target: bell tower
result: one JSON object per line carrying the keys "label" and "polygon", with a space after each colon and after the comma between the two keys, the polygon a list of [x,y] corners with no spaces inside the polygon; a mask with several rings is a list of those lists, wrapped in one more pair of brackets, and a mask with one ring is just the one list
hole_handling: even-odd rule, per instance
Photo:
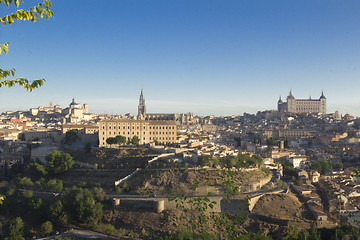
{"label": "bell tower", "polygon": [[144,120],[145,118],[146,113],[146,109],[145,98],[143,92],[143,88],[141,91],[140,99],[139,97],[138,113],[137,119],[140,120]]}

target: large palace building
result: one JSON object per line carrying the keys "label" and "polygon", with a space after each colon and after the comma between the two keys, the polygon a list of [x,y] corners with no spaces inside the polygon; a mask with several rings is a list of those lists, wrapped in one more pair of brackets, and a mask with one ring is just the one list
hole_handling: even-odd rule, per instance
{"label": "large palace building", "polygon": [[104,120],[100,121],[99,128],[99,147],[110,147],[106,142],[106,138],[115,137],[119,135],[124,136],[129,139],[137,135],[140,139],[140,144],[146,144],[155,142],[155,140],[162,144],[171,143],[175,143],[177,139],[177,130],[176,125],[174,121],[149,121],[141,120],[119,119],[113,119],[109,120]]}
{"label": "large palace building", "polygon": [[278,111],[282,112],[301,113],[319,113],[326,114],[326,98],[323,93],[323,91],[319,99],[311,99],[311,97],[308,99],[296,99],[293,95],[291,89],[288,97],[286,102],[283,102],[280,97],[278,101]]}

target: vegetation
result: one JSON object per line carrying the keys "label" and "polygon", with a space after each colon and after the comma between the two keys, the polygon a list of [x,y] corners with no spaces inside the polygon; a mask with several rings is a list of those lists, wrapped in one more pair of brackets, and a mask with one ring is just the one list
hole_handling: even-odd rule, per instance
{"label": "vegetation", "polygon": [[131,142],[132,145],[138,146],[140,142],[140,138],[137,136],[133,136],[133,137],[130,142]]}
{"label": "vegetation", "polygon": [[45,177],[47,175],[47,171],[45,166],[40,163],[40,162],[32,160],[28,166],[32,174],[35,178]]}
{"label": "vegetation", "polygon": [[65,142],[68,143],[72,143],[78,141],[79,138],[78,131],[77,129],[72,129],[68,131],[67,131],[65,135]]}
{"label": "vegetation", "polygon": [[110,137],[106,139],[106,143],[110,145],[117,144],[118,144],[120,148],[120,146],[126,143],[129,145],[131,145],[138,146],[140,142],[140,138],[137,136],[133,136],[133,137],[126,140],[126,137],[119,135],[115,137]]}
{"label": "vegetation", "polygon": [[294,180],[297,176],[297,171],[289,161],[283,160],[285,161],[281,161],[281,163],[283,167],[283,172],[284,176],[286,176],[293,179]]}
{"label": "vegetation", "polygon": [[61,153],[61,152],[57,150],[53,150],[50,155],[47,156],[46,159],[49,165],[49,172],[53,173],[54,174],[58,174],[67,171],[72,168],[72,167],[74,163],[70,154],[66,153]]}
{"label": "vegetation", "polygon": [[279,141],[275,139],[270,137],[271,138],[266,138],[266,145],[267,145],[271,148],[275,147],[273,146],[277,146],[279,145]]}
{"label": "vegetation", "polygon": [[324,160],[320,160],[316,161],[313,161],[311,164],[310,169],[316,170],[321,173],[323,173],[331,169],[342,169],[343,167],[343,166],[342,162],[338,162],[334,164],[328,161]]}
{"label": "vegetation", "polygon": [[23,238],[24,233],[23,231],[24,227],[24,223],[22,219],[19,217],[18,217],[11,220],[9,226],[9,232],[8,237],[4,238],[7,240],[22,240]]}
{"label": "vegetation", "polygon": [[40,228],[40,233],[43,235],[48,235],[52,233],[53,231],[53,224],[49,221],[47,221],[43,223]]}
{"label": "vegetation", "polygon": [[[29,20],[33,22],[38,22],[40,18],[44,18],[48,19],[54,15],[50,9],[52,5],[50,0],[44,0],[43,3],[39,3],[38,5],[33,7],[28,10],[18,9],[15,13],[10,14],[0,17],[0,22],[4,25],[10,25],[16,21],[22,21]],[[15,70],[14,68],[6,70],[0,68],[0,87],[5,86],[10,88],[17,85],[20,86],[29,91],[31,91],[40,86],[42,86],[45,81],[45,79],[34,80],[32,81],[22,77],[10,80],[2,80],[8,77],[15,77]],[[7,8],[10,8],[13,3],[19,9],[20,4],[24,0],[0,0],[0,3],[4,3]],[[8,52],[9,42],[5,42],[7,43],[0,44],[0,55],[3,50],[6,55]]]}
{"label": "vegetation", "polygon": [[258,166],[259,167],[262,165],[263,161],[262,157],[257,155],[249,156],[251,155],[245,154],[240,154],[237,156],[231,156],[220,158],[208,155],[201,155],[198,162],[200,166],[205,167],[203,166],[215,167],[219,165],[222,166],[230,167],[245,168]]}
{"label": "vegetation", "polygon": [[79,187],[74,187],[65,190],[62,195],[62,203],[69,216],[76,221],[90,225],[95,225],[102,217],[103,212],[103,208],[102,204],[95,199],[94,194],[90,190]]}
{"label": "vegetation", "polygon": [[119,146],[125,144],[126,142],[126,137],[124,136],[119,135],[115,137],[115,143],[119,145]]}

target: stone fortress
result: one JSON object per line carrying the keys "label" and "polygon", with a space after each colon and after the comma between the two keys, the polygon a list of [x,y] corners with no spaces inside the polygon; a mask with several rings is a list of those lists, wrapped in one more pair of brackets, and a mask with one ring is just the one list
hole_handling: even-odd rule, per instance
{"label": "stone fortress", "polygon": [[283,102],[280,95],[278,102],[278,111],[280,112],[301,113],[317,113],[326,114],[326,98],[323,93],[323,91],[319,99],[311,99],[311,97],[308,99],[296,99],[293,95],[291,89],[289,95],[286,100],[286,102]]}

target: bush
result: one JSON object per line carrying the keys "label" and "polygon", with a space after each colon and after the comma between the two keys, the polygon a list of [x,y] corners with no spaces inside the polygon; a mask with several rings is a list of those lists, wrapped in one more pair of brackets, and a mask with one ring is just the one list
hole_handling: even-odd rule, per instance
{"label": "bush", "polygon": [[67,171],[72,168],[72,167],[74,163],[70,154],[66,153],[61,153],[61,152],[57,150],[53,150],[47,157],[46,155],[46,159],[49,165],[49,171],[54,174],[58,174]]}
{"label": "bush", "polygon": [[9,234],[7,238],[5,239],[12,240],[22,240],[23,238],[23,232],[24,224],[21,218],[19,217],[16,218],[11,220],[10,219],[9,230]]}
{"label": "bush", "polygon": [[24,178],[18,178],[17,181],[17,185],[20,187],[32,187],[34,184],[31,179],[27,177],[22,177]]}
{"label": "bush", "polygon": [[54,179],[49,180],[46,184],[44,185],[45,189],[53,191],[61,192],[63,188],[63,182],[60,180]]}
{"label": "bush", "polygon": [[43,235],[48,235],[52,233],[53,231],[53,226],[51,222],[49,221],[47,221],[43,223],[40,228],[40,233]]}
{"label": "bush", "polygon": [[62,200],[64,208],[69,215],[75,220],[79,222],[91,225],[95,225],[102,217],[103,213],[103,207],[101,203],[95,200],[93,193],[87,189],[82,189],[80,186],[79,188],[74,186],[70,189],[65,190],[62,195]]}
{"label": "bush", "polygon": [[33,192],[31,191],[23,191],[25,192],[21,192],[20,195],[23,199],[29,199],[33,197]]}

